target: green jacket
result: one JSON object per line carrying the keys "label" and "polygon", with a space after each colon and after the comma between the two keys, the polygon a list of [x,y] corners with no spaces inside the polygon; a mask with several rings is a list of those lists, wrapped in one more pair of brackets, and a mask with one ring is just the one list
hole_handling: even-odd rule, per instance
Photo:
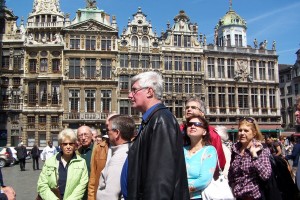
{"label": "green jacket", "polygon": [[[63,200],[81,200],[86,190],[88,181],[88,173],[86,163],[84,159],[77,155],[76,154],[76,158],[72,159],[71,160],[68,167],[68,172],[66,186]],[[56,155],[51,157],[52,158],[47,159],[44,165],[37,184],[37,190],[41,197],[45,200],[59,200],[55,195],[50,189],[56,187],[57,183],[58,177],[55,177],[55,173],[58,175],[58,167],[59,162],[56,157],[57,153]],[[56,173],[55,172],[56,169]]]}

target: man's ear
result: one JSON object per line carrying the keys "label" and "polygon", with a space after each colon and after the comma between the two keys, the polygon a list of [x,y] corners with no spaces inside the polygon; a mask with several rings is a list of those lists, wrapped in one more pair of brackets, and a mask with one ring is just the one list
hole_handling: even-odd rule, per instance
{"label": "man's ear", "polygon": [[153,88],[149,88],[151,87],[147,88],[147,97],[153,97],[154,96],[154,92]]}

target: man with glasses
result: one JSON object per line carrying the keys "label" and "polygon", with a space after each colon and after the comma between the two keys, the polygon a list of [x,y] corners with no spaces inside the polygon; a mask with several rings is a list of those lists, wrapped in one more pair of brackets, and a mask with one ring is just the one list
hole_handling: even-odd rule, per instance
{"label": "man with glasses", "polygon": [[109,159],[101,173],[99,185],[99,189],[97,192],[97,199],[106,200],[116,200],[120,199],[121,195],[121,191],[120,178],[121,172],[124,162],[127,157],[127,153],[129,148],[129,144],[135,132],[135,124],[134,120],[130,117],[126,115],[113,115],[109,120],[107,128],[107,133],[111,146],[110,148],[112,152],[111,158]]}
{"label": "man with glasses", "polygon": [[[186,101],[185,114],[185,118],[187,119],[193,116],[195,116],[199,115],[204,117],[205,115],[205,105],[203,101],[197,98],[193,97]],[[213,126],[209,126],[209,131],[212,145],[216,148],[218,156],[220,166],[222,170],[224,169],[226,162],[226,160],[224,152],[222,147],[222,143],[221,139],[216,130]],[[184,131],[183,126],[181,126],[182,129],[180,130]],[[217,176],[216,172],[215,175],[216,176]]]}
{"label": "man with glasses", "polygon": [[128,153],[128,158],[125,162],[122,170],[121,181],[122,193],[125,199],[173,199],[184,200],[189,199],[189,193],[187,181],[186,167],[184,158],[182,137],[178,123],[175,117],[161,101],[163,93],[163,80],[161,75],[156,72],[149,71],[134,76],[131,80],[131,91],[128,96],[132,107],[138,111],[142,112],[142,123],[139,128],[138,132]]}

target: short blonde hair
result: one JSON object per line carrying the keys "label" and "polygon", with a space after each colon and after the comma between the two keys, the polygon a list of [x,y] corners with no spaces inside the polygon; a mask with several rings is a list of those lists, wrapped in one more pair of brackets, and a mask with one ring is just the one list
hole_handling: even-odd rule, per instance
{"label": "short blonde hair", "polygon": [[63,130],[58,134],[58,141],[60,145],[67,137],[72,142],[74,142],[75,143],[77,139],[75,132],[71,129],[69,128],[67,128]]}

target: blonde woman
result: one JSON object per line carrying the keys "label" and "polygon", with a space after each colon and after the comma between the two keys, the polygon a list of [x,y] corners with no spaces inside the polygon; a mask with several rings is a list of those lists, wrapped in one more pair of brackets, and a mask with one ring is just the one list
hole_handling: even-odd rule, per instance
{"label": "blonde woman", "polygon": [[[81,200],[84,194],[87,187],[88,179],[88,175],[86,163],[84,159],[79,156],[75,154],[75,149],[77,137],[72,129],[65,129],[59,133],[58,138],[59,143],[61,148],[60,152],[48,159],[46,161],[44,165],[37,184],[37,189],[39,194],[42,199],[47,200],[55,200],[59,199],[68,200]],[[52,188],[57,188],[58,187],[59,191]]]}
{"label": "blonde woman", "polygon": [[245,117],[240,120],[238,127],[238,142],[233,145],[232,150],[232,160],[230,166],[228,175],[229,183],[237,200],[258,200],[262,199],[263,195],[261,192],[262,189],[259,183],[262,181],[266,181],[270,178],[272,170],[271,165],[269,158],[270,156],[270,152],[268,148],[263,148],[262,142],[263,138],[257,123],[255,119],[250,117]]}

